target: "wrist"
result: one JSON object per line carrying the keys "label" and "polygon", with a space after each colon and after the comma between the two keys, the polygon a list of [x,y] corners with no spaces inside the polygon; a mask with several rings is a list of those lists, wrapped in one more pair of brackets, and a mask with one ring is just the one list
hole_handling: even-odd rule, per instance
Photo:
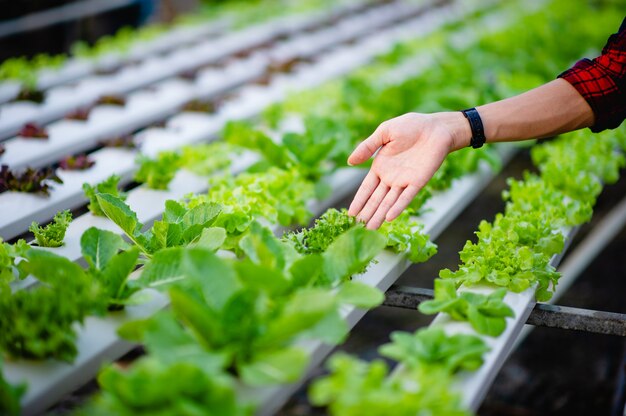
{"label": "wrist", "polygon": [[451,139],[450,148],[450,152],[452,152],[469,146],[472,137],[472,133],[470,125],[468,121],[460,111],[455,112],[443,112],[438,114],[444,124],[449,130]]}

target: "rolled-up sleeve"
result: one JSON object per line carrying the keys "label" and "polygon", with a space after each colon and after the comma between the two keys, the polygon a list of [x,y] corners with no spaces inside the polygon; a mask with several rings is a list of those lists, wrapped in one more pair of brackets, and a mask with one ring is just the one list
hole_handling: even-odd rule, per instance
{"label": "rolled-up sleeve", "polygon": [[592,132],[597,132],[618,127],[626,117],[626,17],[618,33],[612,35],[609,39],[600,56],[592,60],[586,59],[580,60],[571,68],[558,76],[568,81],[584,98],[589,104],[595,114],[595,123],[591,128]]}

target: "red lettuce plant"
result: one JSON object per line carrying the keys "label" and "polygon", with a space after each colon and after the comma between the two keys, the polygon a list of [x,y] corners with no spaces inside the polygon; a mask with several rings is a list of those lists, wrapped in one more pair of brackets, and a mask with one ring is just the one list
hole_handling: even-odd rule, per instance
{"label": "red lettuce plant", "polygon": [[56,174],[54,169],[50,168],[37,169],[29,168],[18,174],[10,170],[7,165],[3,165],[0,169],[0,193],[7,191],[13,191],[31,193],[37,193],[49,195],[50,186],[47,182],[52,181],[60,184],[64,183]]}

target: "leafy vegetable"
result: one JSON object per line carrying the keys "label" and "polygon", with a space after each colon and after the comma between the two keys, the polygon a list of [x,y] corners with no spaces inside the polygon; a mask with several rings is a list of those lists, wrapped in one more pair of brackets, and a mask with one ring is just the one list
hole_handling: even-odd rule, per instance
{"label": "leafy vegetable", "polygon": [[65,62],[65,55],[57,55],[53,56],[43,54],[39,54],[30,59],[26,57],[15,57],[4,60],[0,66],[0,80],[16,80],[23,84],[24,90],[35,90],[37,85],[37,72],[44,68],[54,69],[59,67]]}
{"label": "leafy vegetable", "polygon": [[122,201],[126,199],[126,195],[117,188],[121,178],[120,176],[113,174],[103,181],[93,186],[87,183],[82,184],[85,195],[89,200],[88,209],[93,215],[100,216],[105,216],[105,214],[101,208],[98,200],[97,199],[97,194],[102,193],[111,195],[118,198]]}
{"label": "leafy vegetable", "polygon": [[18,136],[25,138],[44,139],[48,139],[49,135],[45,128],[34,123],[26,123],[22,128],[18,134]]}
{"label": "leafy vegetable", "polygon": [[29,359],[39,359],[52,358],[70,362],[77,355],[75,323],[81,323],[87,314],[100,312],[102,308],[97,287],[92,284],[81,267],[67,259],[46,251],[31,249],[26,254],[25,271],[40,280],[41,284],[29,290],[20,290],[12,294],[10,288],[0,286],[0,334],[0,349],[10,356]]}
{"label": "leafy vegetable", "polygon": [[214,101],[207,101],[193,100],[183,105],[182,111],[189,112],[194,112],[211,113],[215,112],[216,107]]}
{"label": "leafy vegetable", "polygon": [[241,416],[250,414],[248,406],[237,402],[232,381],[226,375],[203,371],[200,367],[184,362],[166,363],[150,358],[142,358],[128,370],[112,367],[105,368],[97,379],[103,391],[84,412],[85,415],[156,415],[162,416],[178,414],[196,414],[228,416]]}
{"label": "leafy vegetable", "polygon": [[[287,298],[276,298],[270,303],[268,298],[275,291],[275,286],[270,280],[260,281],[253,286],[242,282],[252,282],[249,269],[236,267],[207,250],[199,248],[177,248],[157,252],[150,268],[145,271],[142,280],[157,284],[161,281],[170,281],[171,312],[163,312],[164,318],[156,318],[140,323],[132,324],[121,332],[146,342],[147,348],[159,357],[162,349],[155,343],[162,343],[162,337],[170,337],[172,329],[170,314],[183,328],[179,339],[185,339],[184,345],[198,343],[205,351],[222,356],[225,360],[224,367],[235,371],[243,377],[244,382],[252,384],[278,383],[295,381],[305,369],[308,359],[304,351],[289,346],[290,341],[312,329],[328,315],[337,311],[338,304],[327,292],[319,289],[299,289]],[[170,279],[174,276],[185,276],[177,282]],[[257,272],[264,270],[260,265],[254,268]],[[259,276],[272,276],[266,272]],[[161,353],[171,354],[170,350]]]}
{"label": "leafy vegetable", "polygon": [[48,183],[50,181],[62,184],[62,180],[56,175],[55,171],[51,168],[36,169],[28,168],[24,171],[18,174],[11,171],[7,165],[3,165],[0,169],[0,193],[8,191],[13,191],[31,193],[38,193],[49,196],[50,186]]}
{"label": "leafy vegetable", "polygon": [[473,371],[482,366],[482,355],[489,350],[484,341],[474,335],[457,334],[449,336],[440,328],[423,328],[412,334],[401,332],[395,332],[391,334],[392,343],[383,345],[379,350],[382,355],[400,362],[409,367],[432,366],[444,369],[450,374],[463,370]]}
{"label": "leafy vegetable", "polygon": [[455,416],[468,416],[469,414],[461,404],[460,395],[449,390],[450,379],[444,370],[432,369],[426,371],[422,368],[410,369],[404,372],[402,377],[391,377],[385,361],[378,360],[368,363],[349,356],[344,353],[337,353],[330,358],[327,365],[331,374],[315,381],[309,391],[309,398],[315,406],[328,406],[331,414],[346,416],[382,416],[390,414],[405,416],[424,414]]}
{"label": "leafy vegetable", "polygon": [[141,183],[145,183],[149,188],[163,190],[167,189],[169,184],[174,177],[180,166],[180,156],[175,152],[161,152],[155,159],[151,159],[145,156],[138,156],[137,161],[139,168],[135,174],[135,180]]}
{"label": "leafy vegetable", "polygon": [[121,199],[109,194],[97,194],[96,198],[100,207],[105,215],[118,226],[139,249],[148,257],[160,250],[171,247],[183,246],[193,243],[215,249],[219,248],[219,244],[215,244],[216,239],[223,242],[224,236],[212,226],[217,220],[222,208],[218,203],[200,203],[191,209],[171,200],[166,201],[166,207],[162,220],[156,221],[150,230],[143,232],[143,224],[139,222],[136,213]]}
{"label": "leafy vegetable", "polygon": [[304,228],[300,231],[287,233],[283,236],[284,240],[293,242],[297,251],[303,254],[318,253],[324,252],[328,247],[337,237],[356,225],[357,223],[354,217],[347,215],[347,210],[329,209],[315,220],[314,226],[309,228]]}
{"label": "leafy vegetable", "polygon": [[371,261],[385,246],[385,238],[375,231],[367,230],[362,225],[351,229],[337,238],[333,243],[329,245],[323,256],[323,270],[324,276],[331,284],[335,285],[344,280],[348,280],[355,274],[362,273]]}
{"label": "leafy vegetable", "polygon": [[63,245],[66,231],[72,219],[72,214],[68,209],[57,213],[54,217],[53,221],[44,227],[40,227],[37,222],[33,222],[29,228],[29,230],[34,234],[37,244],[42,247],[59,247]]}
{"label": "leafy vegetable", "polygon": [[21,396],[25,393],[27,386],[24,384],[14,386],[10,384],[3,378],[2,371],[2,361],[0,358],[0,414],[8,416],[18,416],[21,414],[20,401]]}
{"label": "leafy vegetable", "polygon": [[95,198],[102,213],[118,226],[136,246],[140,248],[145,254],[149,254],[148,246],[149,242],[148,237],[142,232],[143,224],[139,221],[135,212],[131,210],[129,206],[120,198],[111,194],[105,193],[97,193]]}
{"label": "leafy vegetable", "polygon": [[81,154],[74,156],[69,156],[64,159],[60,161],[59,165],[61,169],[66,170],[85,170],[90,168],[96,163],[91,157],[86,154]]}
{"label": "leafy vegetable", "polygon": [[25,240],[21,239],[15,243],[11,244],[4,242],[0,239],[0,289],[5,284],[14,280],[17,274],[21,278],[25,277],[24,273],[20,267],[18,267],[18,259],[24,257],[26,253],[31,247],[27,244]]}
{"label": "leafy vegetable", "polygon": [[131,134],[126,134],[128,135],[123,135],[115,137],[111,139],[104,140],[102,143],[103,146],[108,147],[121,148],[136,149],[137,145],[134,140],[134,136]]}
{"label": "leafy vegetable", "polygon": [[502,301],[506,293],[506,289],[502,288],[488,295],[464,291],[457,294],[455,282],[449,280],[435,279],[435,299],[420,303],[418,310],[425,314],[434,314],[440,312],[445,312],[455,319],[469,322],[478,333],[493,336],[499,336],[506,327],[505,317],[514,317],[513,310]]}
{"label": "leafy vegetable", "polygon": [[406,253],[407,257],[411,262],[416,263],[425,262],[437,252],[437,246],[430,241],[430,237],[426,234],[422,233],[423,225],[411,219],[409,212],[404,212],[393,221],[383,223],[379,232],[385,236],[387,240],[386,247],[397,253]]}
{"label": "leafy vegetable", "polygon": [[[550,289],[557,283],[559,275],[549,263],[551,256],[560,252],[563,248],[563,234],[554,233],[550,224],[545,222],[539,212],[528,212],[516,217],[497,215],[493,225],[483,221],[479,224],[478,243],[467,242],[460,254],[463,264],[456,273],[444,268],[439,275],[442,279],[453,279],[458,284],[475,284],[482,281],[504,287],[515,292],[520,292],[538,282],[537,296],[539,300],[548,300],[551,295]],[[536,246],[540,251],[533,251]]]}
{"label": "leafy vegetable", "polygon": [[148,235],[149,239],[148,247],[150,252],[155,252],[164,248],[188,245],[192,243],[215,249],[220,248],[218,242],[223,241],[224,235],[219,228],[212,227],[222,210],[221,205],[214,203],[202,203],[192,208],[188,208],[174,201],[168,200],[162,221],[155,221],[151,231]]}
{"label": "leafy vegetable", "polygon": [[[305,254],[324,252],[337,237],[353,227],[362,225],[357,223],[354,217],[349,216],[346,210],[329,209],[316,221],[313,227],[296,232],[286,233],[283,238],[287,241],[291,241],[299,252]],[[386,237],[386,247],[397,253],[407,253],[409,259],[416,263],[425,261],[436,253],[436,245],[429,241],[429,236],[421,233],[422,225],[412,220],[407,212],[391,222],[385,222],[378,232]]]}
{"label": "leafy vegetable", "polygon": [[123,96],[115,95],[103,95],[96,101],[95,105],[106,105],[119,106],[123,106],[126,104],[126,100]]}
{"label": "leafy vegetable", "polygon": [[232,156],[241,153],[241,149],[231,144],[220,141],[217,142],[201,144],[190,146],[186,146],[181,149],[181,153],[180,166],[190,171],[200,175],[208,176],[218,171],[225,169],[231,165]]}
{"label": "leafy vegetable", "polygon": [[310,182],[306,181],[297,170],[283,170],[275,168],[271,168],[261,173],[244,173],[234,177],[227,175],[212,180],[212,187],[206,195],[193,196],[187,204],[191,208],[202,203],[209,202],[218,203],[223,206],[223,213],[215,225],[225,228],[229,235],[239,235],[246,230],[253,219],[263,218],[273,223],[284,225],[307,223],[311,215],[307,208],[307,202],[311,200],[314,194],[313,187]]}
{"label": "leafy vegetable", "polygon": [[139,288],[129,284],[129,277],[138,262],[139,251],[136,247],[128,248],[128,244],[117,234],[91,227],[82,236],[80,241],[82,254],[89,266],[88,272],[91,277],[100,283],[107,297],[109,309],[118,309],[129,303],[129,299]]}
{"label": "leafy vegetable", "polygon": [[91,108],[89,107],[84,107],[73,110],[65,116],[65,119],[72,120],[82,121],[86,121],[89,117],[90,111],[91,113]]}

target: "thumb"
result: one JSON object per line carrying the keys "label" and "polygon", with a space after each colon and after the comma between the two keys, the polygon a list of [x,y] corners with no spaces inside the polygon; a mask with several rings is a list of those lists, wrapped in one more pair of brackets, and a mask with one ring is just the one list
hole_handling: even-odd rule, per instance
{"label": "thumb", "polygon": [[379,126],[373,134],[359,144],[349,157],[347,163],[351,166],[357,165],[363,163],[373,156],[376,151],[384,144],[382,130]]}

